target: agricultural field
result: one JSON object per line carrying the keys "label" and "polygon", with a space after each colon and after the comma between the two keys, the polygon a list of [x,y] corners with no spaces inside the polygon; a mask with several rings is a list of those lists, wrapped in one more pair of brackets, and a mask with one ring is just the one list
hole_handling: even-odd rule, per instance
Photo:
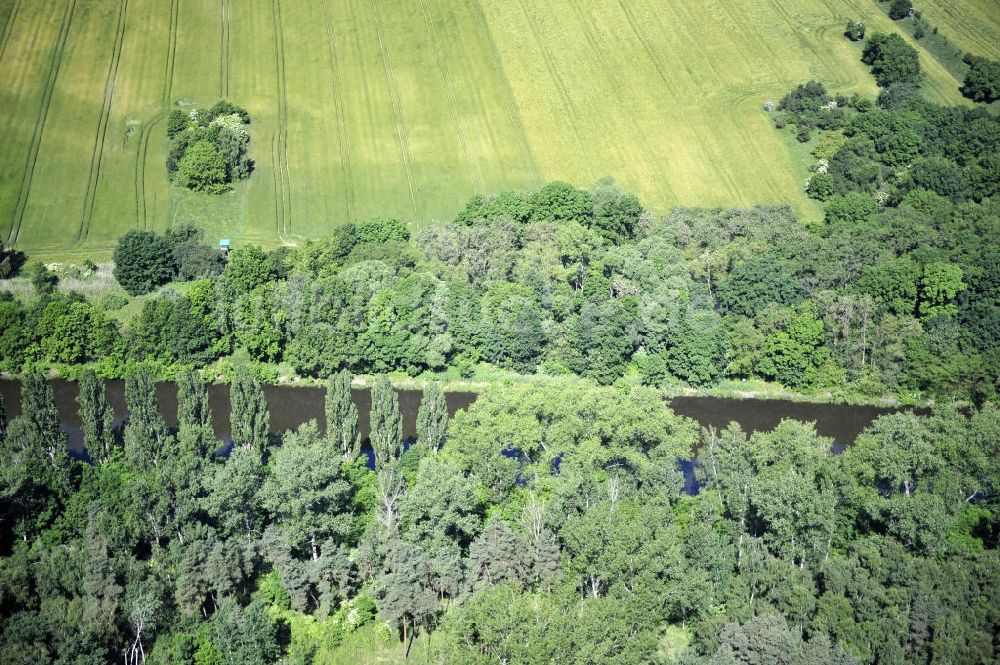
{"label": "agricultural field", "polygon": [[993,59],[1000,59],[1000,0],[966,0],[960,3],[954,3],[947,0],[921,0],[918,6],[923,16],[930,24],[935,26],[952,42],[965,52]]}
{"label": "agricultural field", "polygon": [[[451,217],[471,194],[531,188],[557,178],[583,187],[607,175],[659,212],[673,205],[732,205],[789,200],[808,218],[816,210],[802,192],[802,150],[772,129],[761,105],[813,77],[837,91],[875,93],[875,85],[859,58],[859,48],[840,35],[848,18],[864,19],[870,30],[899,31],[873,0],[766,0],[761,2],[618,0],[566,0],[542,3],[517,0],[0,0],[0,237],[36,256],[62,260],[108,257],[118,235],[131,228],[162,229],[188,219],[235,242],[274,245],[322,235],[341,222],[380,214],[418,223]],[[254,175],[223,196],[196,194],[169,185],[166,174],[165,114],[176,105],[207,105],[225,97],[250,111]],[[922,51],[926,94],[937,102],[961,103],[957,81]],[[959,5],[990,15],[990,0],[946,3],[934,0],[927,17],[944,31],[965,24]],[[961,36],[972,47],[991,38],[971,18]],[[955,19],[938,18],[932,5]]]}

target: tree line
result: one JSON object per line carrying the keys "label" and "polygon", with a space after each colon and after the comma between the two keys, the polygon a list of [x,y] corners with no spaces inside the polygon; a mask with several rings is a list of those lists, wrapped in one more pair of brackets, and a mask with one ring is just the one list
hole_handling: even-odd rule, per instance
{"label": "tree line", "polygon": [[[997,393],[1000,267],[997,209],[982,171],[997,152],[996,120],[973,111],[941,109],[913,99],[903,110],[873,106],[821,108],[829,97],[819,84],[809,84],[783,99],[780,113],[804,123],[823,122],[817,150],[827,151],[828,168],[812,177],[810,193],[829,183],[825,221],[805,226],[787,205],[732,210],[678,208],[661,218],[644,210],[635,197],[603,182],[588,191],[557,182],[529,194],[510,192],[472,199],[456,220],[412,232],[398,220],[379,218],[337,227],[330,236],[293,248],[236,247],[225,263],[193,227],[181,226],[162,234],[136,230],[121,237],[114,272],[129,293],[144,293],[172,280],[178,285],[145,300],[140,313],[124,327],[111,315],[121,300],[92,301],[55,289],[51,280],[38,280],[39,297],[27,302],[0,295],[0,366],[13,373],[32,363],[56,364],[70,375],[83,363],[107,377],[120,377],[135,363],[152,362],[164,379],[185,367],[228,366],[234,353],[265,363],[287,363],[302,377],[325,377],[344,369],[357,373],[409,372],[471,377],[485,364],[524,373],[581,375],[607,385],[624,378],[631,383],[710,385],[723,380],[762,378],[805,392],[988,400]],[[967,147],[960,156],[950,151],[951,140]],[[836,117],[840,131],[825,121]]]}
{"label": "tree line", "polygon": [[[369,631],[376,647],[403,661],[415,638],[434,663],[654,663],[696,665],[743,663],[983,663],[997,658],[1000,600],[997,573],[1000,412],[992,404],[971,412],[941,407],[929,417],[900,412],[877,419],[842,456],[811,425],[787,420],[770,433],[704,430],[670,412],[658,392],[647,387],[607,387],[568,377],[490,388],[469,409],[450,419],[438,385],[423,393],[415,440],[403,441],[397,395],[384,378],[372,385],[369,441],[374,463],[366,464],[347,372],[328,380],[323,419],[275,436],[261,385],[247,366],[238,369],[231,387],[231,450],[213,436],[206,386],[196,371],[178,375],[177,426],[168,429],[156,407],[152,368],[141,364],[126,375],[127,420],[117,425],[102,380],[90,371],[80,376],[78,405],[91,464],[69,457],[50,386],[36,373],[22,377],[21,415],[8,421],[0,410],[0,658],[4,663],[333,663],[349,657],[337,650],[358,631]],[[677,459],[699,449],[702,491],[686,496]]]}

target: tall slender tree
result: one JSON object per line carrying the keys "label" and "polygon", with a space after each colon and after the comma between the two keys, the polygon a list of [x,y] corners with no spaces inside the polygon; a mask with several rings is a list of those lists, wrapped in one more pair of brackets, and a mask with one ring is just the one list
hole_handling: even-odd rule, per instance
{"label": "tall slender tree", "polygon": [[125,376],[125,393],[128,416],[124,430],[124,446],[126,461],[140,469],[147,469],[157,464],[162,454],[167,432],[167,428],[158,408],[152,371],[145,365],[141,365],[136,369]]}
{"label": "tall slender tree", "polygon": [[231,434],[234,446],[262,453],[266,450],[270,428],[270,415],[260,382],[245,368],[238,368],[230,391],[231,403]]}
{"label": "tall slender tree", "polygon": [[360,444],[358,429],[358,410],[352,399],[351,388],[352,377],[347,371],[341,371],[329,380],[327,387],[325,399],[326,433],[328,441],[340,451],[344,460],[350,460],[358,455]]}
{"label": "tall slender tree", "polygon": [[370,441],[375,454],[376,466],[380,468],[399,458],[402,453],[402,425],[397,394],[386,377],[380,376],[375,381],[371,390],[370,433]]}
{"label": "tall slender tree", "polygon": [[[15,420],[21,421],[20,435],[12,443],[15,447],[20,446],[28,455],[46,459],[44,475],[49,486],[64,491],[69,491],[72,474],[72,464],[69,457],[67,436],[59,429],[60,421],[52,387],[40,373],[29,373],[22,378],[21,393],[21,417]],[[11,427],[12,434],[16,428]]]}
{"label": "tall slender tree", "polygon": [[55,439],[59,438],[59,416],[52,388],[41,373],[31,372],[22,377],[21,392],[21,414],[29,423],[31,428],[48,443]]}
{"label": "tall slender tree", "polygon": [[209,401],[207,386],[199,373],[195,370],[181,372],[177,379],[178,397],[177,421],[178,425],[178,442],[181,447],[201,457],[211,456],[217,447],[212,426],[213,416]]}
{"label": "tall slender tree", "polygon": [[445,394],[439,382],[432,382],[424,392],[420,407],[418,412],[416,425],[418,441],[424,444],[436,454],[446,440],[448,419],[448,414]]}
{"label": "tall slender tree", "polygon": [[105,382],[91,370],[85,370],[79,378],[77,401],[84,434],[84,445],[91,456],[102,463],[108,461],[115,449],[114,412],[107,397]]}

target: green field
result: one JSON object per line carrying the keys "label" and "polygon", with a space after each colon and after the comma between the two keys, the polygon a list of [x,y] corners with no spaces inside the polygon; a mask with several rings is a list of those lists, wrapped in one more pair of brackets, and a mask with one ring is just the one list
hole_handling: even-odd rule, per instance
{"label": "green field", "polygon": [[960,3],[954,3],[947,0],[922,0],[918,4],[923,16],[930,24],[935,26],[952,42],[965,52],[994,59],[1000,59],[1000,0],[966,0]]}
{"label": "green field", "polygon": [[[38,256],[66,259],[107,256],[118,235],[130,228],[164,229],[179,221],[193,220],[215,235],[272,245],[320,235],[343,221],[384,213],[417,223],[451,217],[472,193],[532,187],[559,178],[583,187],[607,175],[660,212],[673,204],[725,206],[789,200],[807,217],[816,211],[802,193],[802,152],[771,128],[761,105],[811,77],[838,91],[876,92],[856,46],[840,35],[848,18],[863,18],[872,30],[898,30],[873,0],[689,0],[667,3],[650,0],[495,0],[0,0],[0,237]],[[223,96],[250,110],[255,173],[234,191],[221,196],[197,195],[171,187],[166,180],[164,115],[175,102],[209,104]],[[996,23],[993,1],[966,0],[958,5],[933,1],[949,18],[927,17],[974,46],[994,39],[978,21],[961,18],[967,5]],[[938,63],[922,52],[928,98],[959,104],[958,83]]]}

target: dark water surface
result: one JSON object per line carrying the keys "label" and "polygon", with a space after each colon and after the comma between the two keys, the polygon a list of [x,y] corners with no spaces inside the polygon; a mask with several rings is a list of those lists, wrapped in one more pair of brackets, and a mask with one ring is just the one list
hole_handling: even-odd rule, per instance
{"label": "dark water surface", "polygon": [[[279,434],[315,418],[323,430],[325,387],[297,387],[264,385],[264,391],[270,412],[271,431]],[[76,454],[83,453],[83,437],[76,399],[78,392],[75,382],[57,379],[51,382],[61,423],[61,429],[68,434],[70,450]],[[229,385],[211,383],[208,387],[210,405],[213,413],[213,427],[215,435],[220,439],[229,441],[230,435],[229,413],[230,409]],[[419,390],[398,391],[405,437],[414,437],[416,429],[416,416],[422,394]],[[175,383],[156,383],[158,409],[169,427],[176,426],[177,397]],[[20,385],[18,381],[1,380],[0,393],[5,401],[8,420],[20,414]],[[117,426],[124,420],[126,412],[123,380],[110,380],[106,382],[108,398],[115,412]],[[359,429],[364,440],[368,435],[370,403],[370,390],[356,389],[351,392],[359,413]],[[467,408],[476,398],[476,393],[454,392],[446,395],[449,414],[454,415],[458,410]]]}
{"label": "dark water surface", "polygon": [[[749,400],[709,397],[676,397],[668,402],[675,412],[693,419],[703,426],[721,429],[734,420],[746,431],[770,431],[784,418],[816,422],[818,434],[833,438],[836,452],[853,442],[859,433],[876,418],[896,409],[876,407],[792,402],[780,400]],[[325,388],[316,387],[265,386],[264,391],[270,410],[272,431],[276,433],[295,428],[313,418],[323,425]],[[71,450],[78,455],[83,455],[81,423],[77,412],[77,384],[64,380],[52,380],[52,386],[63,429],[69,436]],[[215,436],[223,440],[229,440],[229,390],[227,385],[210,385],[208,389],[214,417]],[[412,438],[421,397],[421,391],[406,390],[398,392],[405,436]],[[169,426],[176,424],[176,389],[173,383],[158,383],[156,387],[159,410]],[[0,380],[0,391],[6,404],[8,419],[20,414],[19,382]],[[107,391],[119,424],[126,415],[123,381],[107,381]],[[370,394],[368,389],[357,389],[352,392],[359,411],[359,427],[363,438],[367,438]],[[476,401],[476,393],[454,392],[446,395],[450,415]]]}

